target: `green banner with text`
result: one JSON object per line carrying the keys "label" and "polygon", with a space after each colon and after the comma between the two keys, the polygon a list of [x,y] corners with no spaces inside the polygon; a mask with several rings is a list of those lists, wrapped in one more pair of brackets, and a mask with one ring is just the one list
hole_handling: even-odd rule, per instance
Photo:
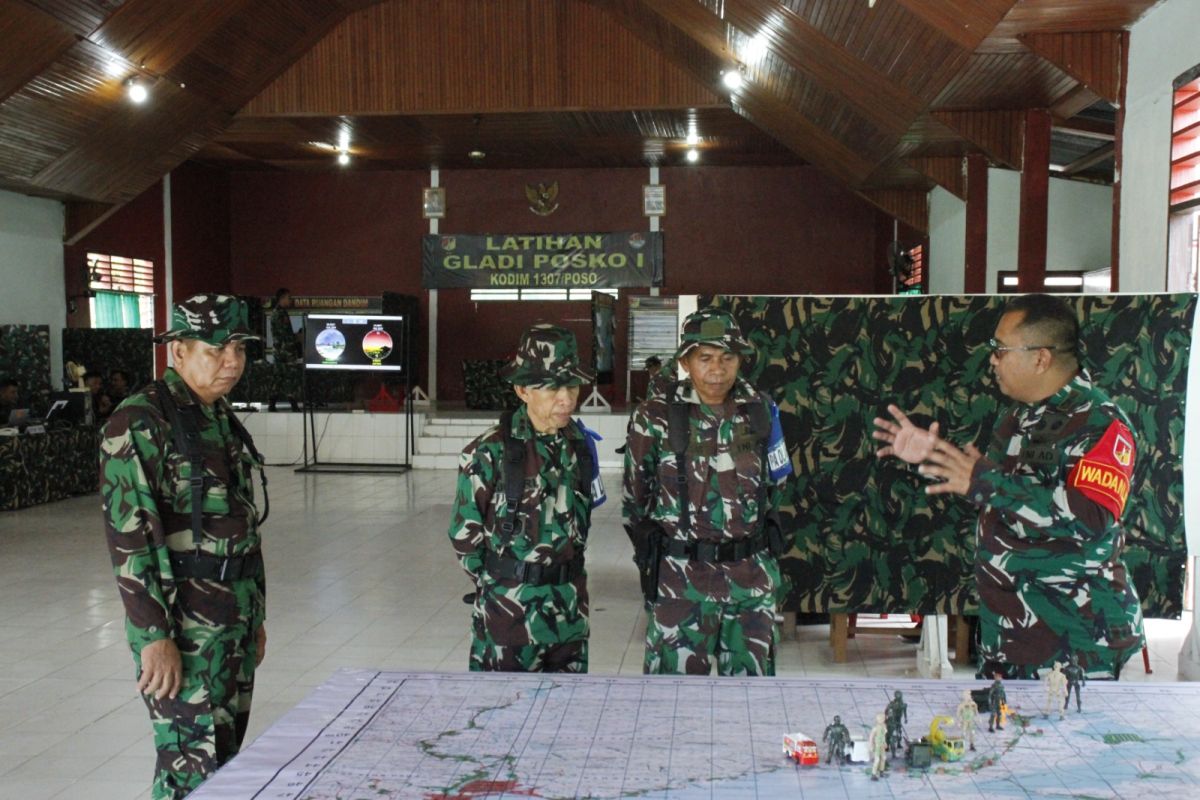
{"label": "green banner with text", "polygon": [[658,232],[622,232],[616,233],[448,235],[425,235],[422,244],[423,287],[427,289],[457,288],[536,289],[549,288],[588,289],[661,286],[663,274],[662,234]]}

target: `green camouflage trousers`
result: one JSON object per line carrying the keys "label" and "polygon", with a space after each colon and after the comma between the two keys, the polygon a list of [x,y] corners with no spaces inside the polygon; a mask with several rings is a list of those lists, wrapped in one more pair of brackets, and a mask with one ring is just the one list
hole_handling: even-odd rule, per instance
{"label": "green camouflage trousers", "polygon": [[272,366],[270,377],[269,400],[276,400],[280,399],[295,400],[300,399],[303,391],[302,383],[303,379],[303,365],[295,363],[277,363]]}
{"label": "green camouflage trousers", "polygon": [[[174,620],[180,632],[174,637],[182,657],[184,681],[177,698],[159,700],[143,695],[152,721],[157,758],[152,794],[154,800],[175,800],[186,796],[239,751],[249,720],[257,652],[255,632],[262,623],[263,611],[254,578],[223,584],[234,591],[212,594],[204,593],[206,582],[182,581]],[[224,613],[207,621],[222,623],[215,626],[196,621],[203,615],[186,613],[188,592],[207,595],[195,605],[203,607],[206,615],[221,606]],[[235,603],[213,602],[217,597],[234,599]],[[139,676],[141,671],[140,658],[135,655]]]}
{"label": "green camouflage trousers", "polygon": [[532,586],[511,581],[497,581],[485,573],[478,582],[478,592],[473,611],[469,670],[474,671],[536,672],[563,672],[586,673],[588,665],[588,598],[585,575],[568,584],[540,586]]}
{"label": "green camouflage trousers", "polygon": [[648,611],[646,647],[643,668],[644,674],[681,674],[708,675],[715,656],[719,675],[773,676],[775,672],[776,637],[775,620],[776,588],[780,583],[778,563],[771,557],[757,557],[762,570],[752,570],[766,581],[748,586],[719,577],[721,567],[716,565],[697,565],[674,559],[664,559],[658,599]]}

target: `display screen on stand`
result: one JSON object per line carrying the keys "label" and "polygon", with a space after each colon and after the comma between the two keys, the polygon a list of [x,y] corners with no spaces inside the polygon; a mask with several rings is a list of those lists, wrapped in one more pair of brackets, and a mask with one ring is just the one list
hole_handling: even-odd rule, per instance
{"label": "display screen on stand", "polygon": [[381,370],[400,373],[404,371],[404,316],[370,316],[326,315],[312,314],[305,317],[305,368],[311,369]]}

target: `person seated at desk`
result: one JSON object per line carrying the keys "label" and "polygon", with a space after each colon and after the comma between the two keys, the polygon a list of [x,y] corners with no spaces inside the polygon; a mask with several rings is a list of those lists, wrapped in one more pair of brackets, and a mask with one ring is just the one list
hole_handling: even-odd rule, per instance
{"label": "person seated at desk", "polygon": [[0,379],[0,426],[6,425],[12,412],[18,408],[19,389],[17,383],[9,378]]}
{"label": "person seated at desk", "polygon": [[104,389],[103,375],[98,372],[90,371],[84,374],[85,384],[90,393],[94,420],[98,421],[106,419],[112,412],[114,404]]}

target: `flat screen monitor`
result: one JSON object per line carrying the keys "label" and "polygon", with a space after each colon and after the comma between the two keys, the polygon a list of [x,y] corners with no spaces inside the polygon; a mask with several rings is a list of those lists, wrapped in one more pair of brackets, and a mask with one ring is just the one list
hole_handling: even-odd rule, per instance
{"label": "flat screen monitor", "polygon": [[404,316],[310,314],[305,317],[305,365],[307,369],[334,369],[403,372],[405,367]]}
{"label": "flat screen monitor", "polygon": [[47,421],[65,421],[75,424],[83,424],[89,422],[89,410],[91,402],[91,395],[87,392],[57,391],[50,394],[50,406],[45,417]]}

